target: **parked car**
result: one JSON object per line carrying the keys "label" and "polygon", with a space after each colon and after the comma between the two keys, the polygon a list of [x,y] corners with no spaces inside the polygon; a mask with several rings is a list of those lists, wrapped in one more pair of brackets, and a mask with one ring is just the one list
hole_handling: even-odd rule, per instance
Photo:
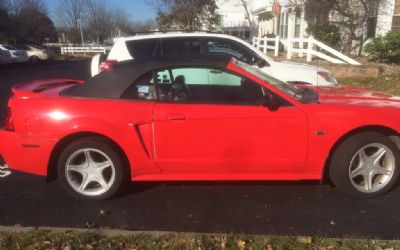
{"label": "parked car", "polygon": [[83,199],[105,199],[115,195],[126,180],[136,181],[297,180],[323,180],[328,177],[337,188],[360,197],[374,197],[389,191],[398,180],[400,167],[399,132],[400,97],[358,89],[324,87],[312,88],[298,87],[281,81],[266,74],[254,67],[226,56],[199,55],[195,56],[167,56],[132,60],[116,64],[109,70],[86,81],[63,79],[40,80],[18,84],[11,89],[14,94],[9,101],[5,127],[0,130],[0,153],[9,167],[16,170],[44,176],[50,180],[57,177],[66,191],[75,197]]}
{"label": "parked car", "polygon": [[10,52],[7,50],[2,50],[0,47],[0,64],[5,64],[13,62],[12,59]]}
{"label": "parked car", "polygon": [[19,50],[18,49],[11,45],[6,45],[0,44],[0,50],[7,51],[10,53],[11,57],[11,61],[14,62],[26,62],[29,60],[25,51]]}
{"label": "parked car", "polygon": [[106,69],[116,62],[152,56],[163,55],[190,54],[226,54],[237,59],[259,67],[262,71],[283,81],[292,83],[317,85],[322,86],[333,86],[337,84],[336,80],[331,72],[323,68],[304,64],[289,62],[283,62],[274,60],[259,50],[243,40],[233,36],[221,34],[198,32],[192,33],[158,33],[117,38],[106,60],[102,61],[99,55],[94,57],[92,61],[91,71],[93,76]]}
{"label": "parked car", "polygon": [[30,62],[34,63],[38,63],[40,61],[50,60],[53,59],[54,55],[54,52],[52,51],[37,45],[16,45],[15,47],[18,49],[26,52]]}

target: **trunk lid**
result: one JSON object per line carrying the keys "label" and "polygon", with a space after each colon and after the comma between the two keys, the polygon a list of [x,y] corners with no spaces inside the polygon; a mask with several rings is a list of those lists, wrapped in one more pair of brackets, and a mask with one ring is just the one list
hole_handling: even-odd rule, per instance
{"label": "trunk lid", "polygon": [[50,93],[55,93],[51,90],[59,90],[55,92],[58,93],[64,88],[72,85],[85,83],[81,80],[65,79],[46,79],[44,80],[37,80],[28,82],[24,82],[16,85],[11,89],[15,96],[21,98],[27,98],[42,97],[50,95]]}

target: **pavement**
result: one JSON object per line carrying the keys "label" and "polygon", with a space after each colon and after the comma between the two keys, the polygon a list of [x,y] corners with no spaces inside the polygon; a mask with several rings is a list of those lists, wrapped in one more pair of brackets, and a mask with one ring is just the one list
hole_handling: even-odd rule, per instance
{"label": "pavement", "polygon": [[[338,192],[328,185],[321,185],[315,182],[221,182],[133,183],[114,199],[97,202],[82,202],[69,197],[61,188],[57,181],[47,183],[45,178],[12,171],[9,175],[0,177],[0,226],[48,227],[97,228],[106,228],[139,231],[163,231],[186,232],[291,235],[305,235],[333,237],[400,239],[400,188],[396,189],[387,195],[374,199],[360,199]],[[0,116],[4,116],[7,99],[10,95],[9,88],[18,82],[36,79],[58,77],[85,79],[89,77],[89,61],[74,61],[34,65],[0,66]],[[0,168],[0,175],[9,169]]]}

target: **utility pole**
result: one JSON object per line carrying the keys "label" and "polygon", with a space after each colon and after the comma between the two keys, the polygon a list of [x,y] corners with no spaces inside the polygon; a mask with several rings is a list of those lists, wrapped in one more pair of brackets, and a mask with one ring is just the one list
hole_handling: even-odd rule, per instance
{"label": "utility pole", "polygon": [[84,40],[82,28],[82,21],[80,17],[79,19],[77,19],[80,30],[82,44],[84,53],[84,56],[86,56],[86,50]]}

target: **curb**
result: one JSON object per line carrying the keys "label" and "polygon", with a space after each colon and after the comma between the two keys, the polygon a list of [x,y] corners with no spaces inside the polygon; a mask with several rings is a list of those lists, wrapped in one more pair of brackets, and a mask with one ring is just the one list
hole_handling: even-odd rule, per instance
{"label": "curb", "polygon": [[56,232],[61,232],[68,233],[66,232],[87,233],[95,233],[107,237],[116,237],[120,236],[124,237],[126,236],[145,235],[149,235],[159,237],[157,236],[174,235],[186,235],[191,233],[182,233],[170,231],[133,231],[117,229],[96,228],[92,229],[76,228],[54,227],[34,227],[12,226],[0,226],[0,232],[7,233],[25,233],[31,231],[38,230]]}

